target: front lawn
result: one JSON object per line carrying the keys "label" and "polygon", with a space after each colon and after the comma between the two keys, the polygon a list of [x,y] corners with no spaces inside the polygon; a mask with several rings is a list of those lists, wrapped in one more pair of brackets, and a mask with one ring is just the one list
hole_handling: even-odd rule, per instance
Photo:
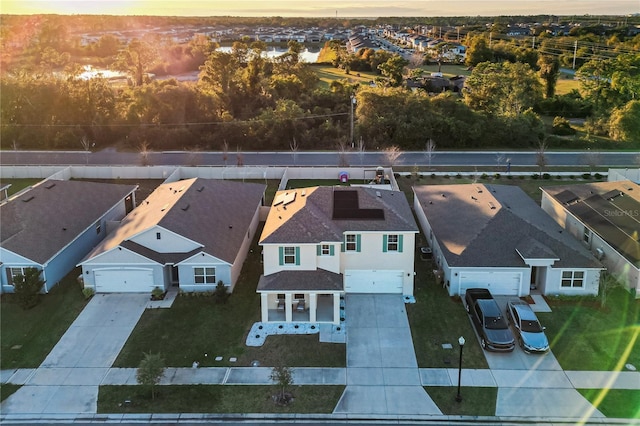
{"label": "front lawn", "polygon": [[39,366],[79,314],[86,304],[79,285],[76,280],[77,276],[82,272],[77,267],[47,294],[41,295],[39,304],[30,310],[24,310],[14,302],[13,294],[3,294],[0,303],[1,308],[0,323],[1,336],[0,349],[0,368],[4,369],[27,368],[34,368]]}
{"label": "front lawn", "polygon": [[[309,366],[344,367],[346,363],[345,344],[318,343],[318,334],[306,336],[297,335],[268,337],[266,343],[260,347],[245,347],[247,333],[254,322],[260,321],[260,299],[255,290],[262,270],[261,249],[256,244],[263,228],[259,227],[257,234],[243,267],[241,275],[233,293],[226,304],[216,304],[212,298],[196,294],[179,295],[170,309],[146,310],[114,363],[114,367],[137,367],[145,352],[162,353],[167,366],[176,367],[189,367],[197,360],[201,367],[222,366],[249,366],[255,359],[263,366],[285,365],[290,367]],[[215,361],[216,356],[223,356],[223,361]],[[238,358],[234,364],[228,360],[232,357]]]}
{"label": "front lawn", "polygon": [[100,386],[97,413],[331,413],[343,392],[345,386],[292,386],[288,388],[295,400],[287,406],[275,405],[271,397],[279,392],[276,386],[187,385],[186,385],[156,386],[156,397],[152,401],[149,389],[141,386]]}
{"label": "front lawn", "polygon": [[627,363],[640,368],[640,300],[634,300],[630,293],[620,288],[615,288],[608,297],[606,305],[602,308],[598,299],[591,297],[580,298],[558,297],[546,297],[552,313],[538,313],[539,319],[546,328],[546,332],[551,344],[551,349],[564,370],[600,370],[609,371],[624,370]]}
{"label": "front lawn", "polygon": [[444,415],[483,416],[495,416],[496,402],[498,389],[494,387],[461,387],[460,393],[463,401],[457,402],[455,399],[457,392],[457,387],[424,387],[429,395]]}
{"label": "front lawn", "polygon": [[619,418],[640,419],[640,390],[610,389],[611,390],[595,389],[577,389],[581,394],[601,412],[607,417],[612,418]]}
{"label": "front lawn", "polygon": [[[458,337],[463,336],[466,341],[463,351],[463,368],[489,368],[480,346],[476,338],[467,314],[459,297],[450,297],[442,286],[435,283],[435,278],[432,271],[435,267],[431,261],[420,261],[420,255],[416,252],[416,274],[414,295],[417,303],[406,305],[418,366],[422,368],[457,368],[459,360],[459,352]],[[452,349],[446,349],[441,346],[446,343],[451,344]]]}

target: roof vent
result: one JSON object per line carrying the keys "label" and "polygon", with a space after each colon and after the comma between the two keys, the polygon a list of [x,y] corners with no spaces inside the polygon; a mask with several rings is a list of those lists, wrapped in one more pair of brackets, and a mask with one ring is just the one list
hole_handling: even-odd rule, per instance
{"label": "roof vent", "polygon": [[191,204],[187,204],[185,205],[181,208],[183,211],[187,211],[189,209],[190,205]]}
{"label": "roof vent", "polygon": [[494,210],[492,209],[496,209],[496,207],[494,203],[493,202],[489,202],[488,204],[490,208],[490,209]]}
{"label": "roof vent", "polygon": [[306,196],[306,190],[302,190],[301,192],[301,196]]}
{"label": "roof vent", "polygon": [[45,186],[46,189],[50,189],[56,186],[56,183],[52,182],[51,182],[46,185]]}
{"label": "roof vent", "polygon": [[204,188],[204,186],[202,186],[196,190],[199,192],[202,192]]}
{"label": "roof vent", "polygon": [[380,198],[381,198],[381,194],[380,191],[377,191],[375,192],[377,197]]}
{"label": "roof vent", "polygon": [[34,196],[32,195],[22,200],[24,202],[28,202],[34,199]]}
{"label": "roof vent", "polygon": [[446,198],[446,194],[442,193],[441,196],[444,198]]}
{"label": "roof vent", "polygon": [[483,191],[481,187],[477,186],[476,189],[477,193],[483,193]]}
{"label": "roof vent", "polygon": [[233,225],[229,225],[229,229],[232,229],[233,227]]}
{"label": "roof vent", "polygon": [[476,198],[477,197],[471,196],[471,199],[475,201],[479,200]]}
{"label": "roof vent", "polygon": [[165,204],[161,209],[161,211],[165,211],[168,207],[168,204]]}

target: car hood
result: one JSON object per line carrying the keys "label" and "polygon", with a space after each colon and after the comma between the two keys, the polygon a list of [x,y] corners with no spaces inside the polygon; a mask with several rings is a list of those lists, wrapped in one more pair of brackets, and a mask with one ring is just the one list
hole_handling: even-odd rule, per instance
{"label": "car hood", "polygon": [[514,342],[514,338],[512,332],[508,329],[485,329],[486,336],[491,342],[499,344],[508,344]]}
{"label": "car hood", "polygon": [[528,332],[521,332],[521,336],[524,343],[528,346],[532,348],[539,349],[546,349],[549,345],[548,340],[545,334],[541,332],[534,332],[536,333]]}

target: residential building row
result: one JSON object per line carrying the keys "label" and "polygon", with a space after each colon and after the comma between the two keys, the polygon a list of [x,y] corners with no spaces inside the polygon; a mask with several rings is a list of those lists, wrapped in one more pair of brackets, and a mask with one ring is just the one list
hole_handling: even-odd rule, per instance
{"label": "residential building row", "polygon": [[[340,323],[340,298],[348,293],[395,293],[411,299],[414,293],[417,244],[425,240],[433,256],[434,272],[448,295],[462,295],[467,288],[483,287],[498,295],[526,296],[534,292],[546,295],[598,295],[601,272],[606,268],[640,298],[638,232],[640,228],[640,186],[630,181],[606,182],[543,188],[542,209],[517,186],[488,184],[426,185],[413,187],[413,203],[409,203],[404,193],[373,184],[360,186],[323,186],[277,191],[271,206],[265,206],[265,184],[197,178],[162,183],[152,194],[136,206],[135,186],[75,181],[47,180],[0,205],[0,252],[2,292],[13,292],[12,279],[30,266],[41,270],[47,292],[76,266],[81,266],[83,285],[99,293],[118,292],[150,293],[156,287],[165,291],[173,287],[185,292],[213,291],[220,282],[233,292],[249,250],[260,250],[263,270],[255,289],[260,295],[262,321],[299,321]],[[261,222],[265,222],[256,247],[252,246]]]}

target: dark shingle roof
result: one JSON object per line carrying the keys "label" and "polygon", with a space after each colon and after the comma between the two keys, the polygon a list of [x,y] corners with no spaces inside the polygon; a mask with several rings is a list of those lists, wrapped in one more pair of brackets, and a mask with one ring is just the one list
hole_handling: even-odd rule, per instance
{"label": "dark shingle roof", "polygon": [[558,258],[553,267],[590,267],[597,268],[601,266],[590,252],[571,236],[564,232],[540,207],[517,186],[469,184],[470,185],[430,185],[414,187],[414,191],[450,266],[467,267],[520,267],[525,266],[521,253],[537,258]]}
{"label": "dark shingle roof", "polygon": [[[109,235],[87,258],[88,259],[124,243],[139,233],[157,226],[161,227],[202,245],[202,251],[229,263],[233,263],[245,238],[252,219],[263,198],[266,186],[262,184],[195,178],[160,185],[151,195],[123,220],[119,228]],[[153,260],[164,262],[167,254],[160,255],[148,249],[138,248],[135,251]]]}
{"label": "dark shingle roof", "polygon": [[305,291],[309,290],[316,291],[343,291],[343,275],[320,269],[311,271],[282,271],[266,276],[261,276],[257,287],[257,291]]}
{"label": "dark shingle roof", "polygon": [[136,189],[136,186],[78,181],[67,181],[47,180],[12,200],[0,206],[0,237],[2,247],[40,264],[45,264],[89,227],[96,223],[100,218]]}
{"label": "dark shingle roof", "polygon": [[[342,241],[344,232],[375,231],[419,232],[412,213],[404,193],[397,191],[381,190],[373,188],[359,187],[314,187],[277,192],[276,197],[287,192],[296,192],[295,200],[287,205],[272,206],[259,243],[263,244],[337,242]],[[357,191],[359,209],[381,209],[384,213],[384,219],[333,219],[334,191]]]}

